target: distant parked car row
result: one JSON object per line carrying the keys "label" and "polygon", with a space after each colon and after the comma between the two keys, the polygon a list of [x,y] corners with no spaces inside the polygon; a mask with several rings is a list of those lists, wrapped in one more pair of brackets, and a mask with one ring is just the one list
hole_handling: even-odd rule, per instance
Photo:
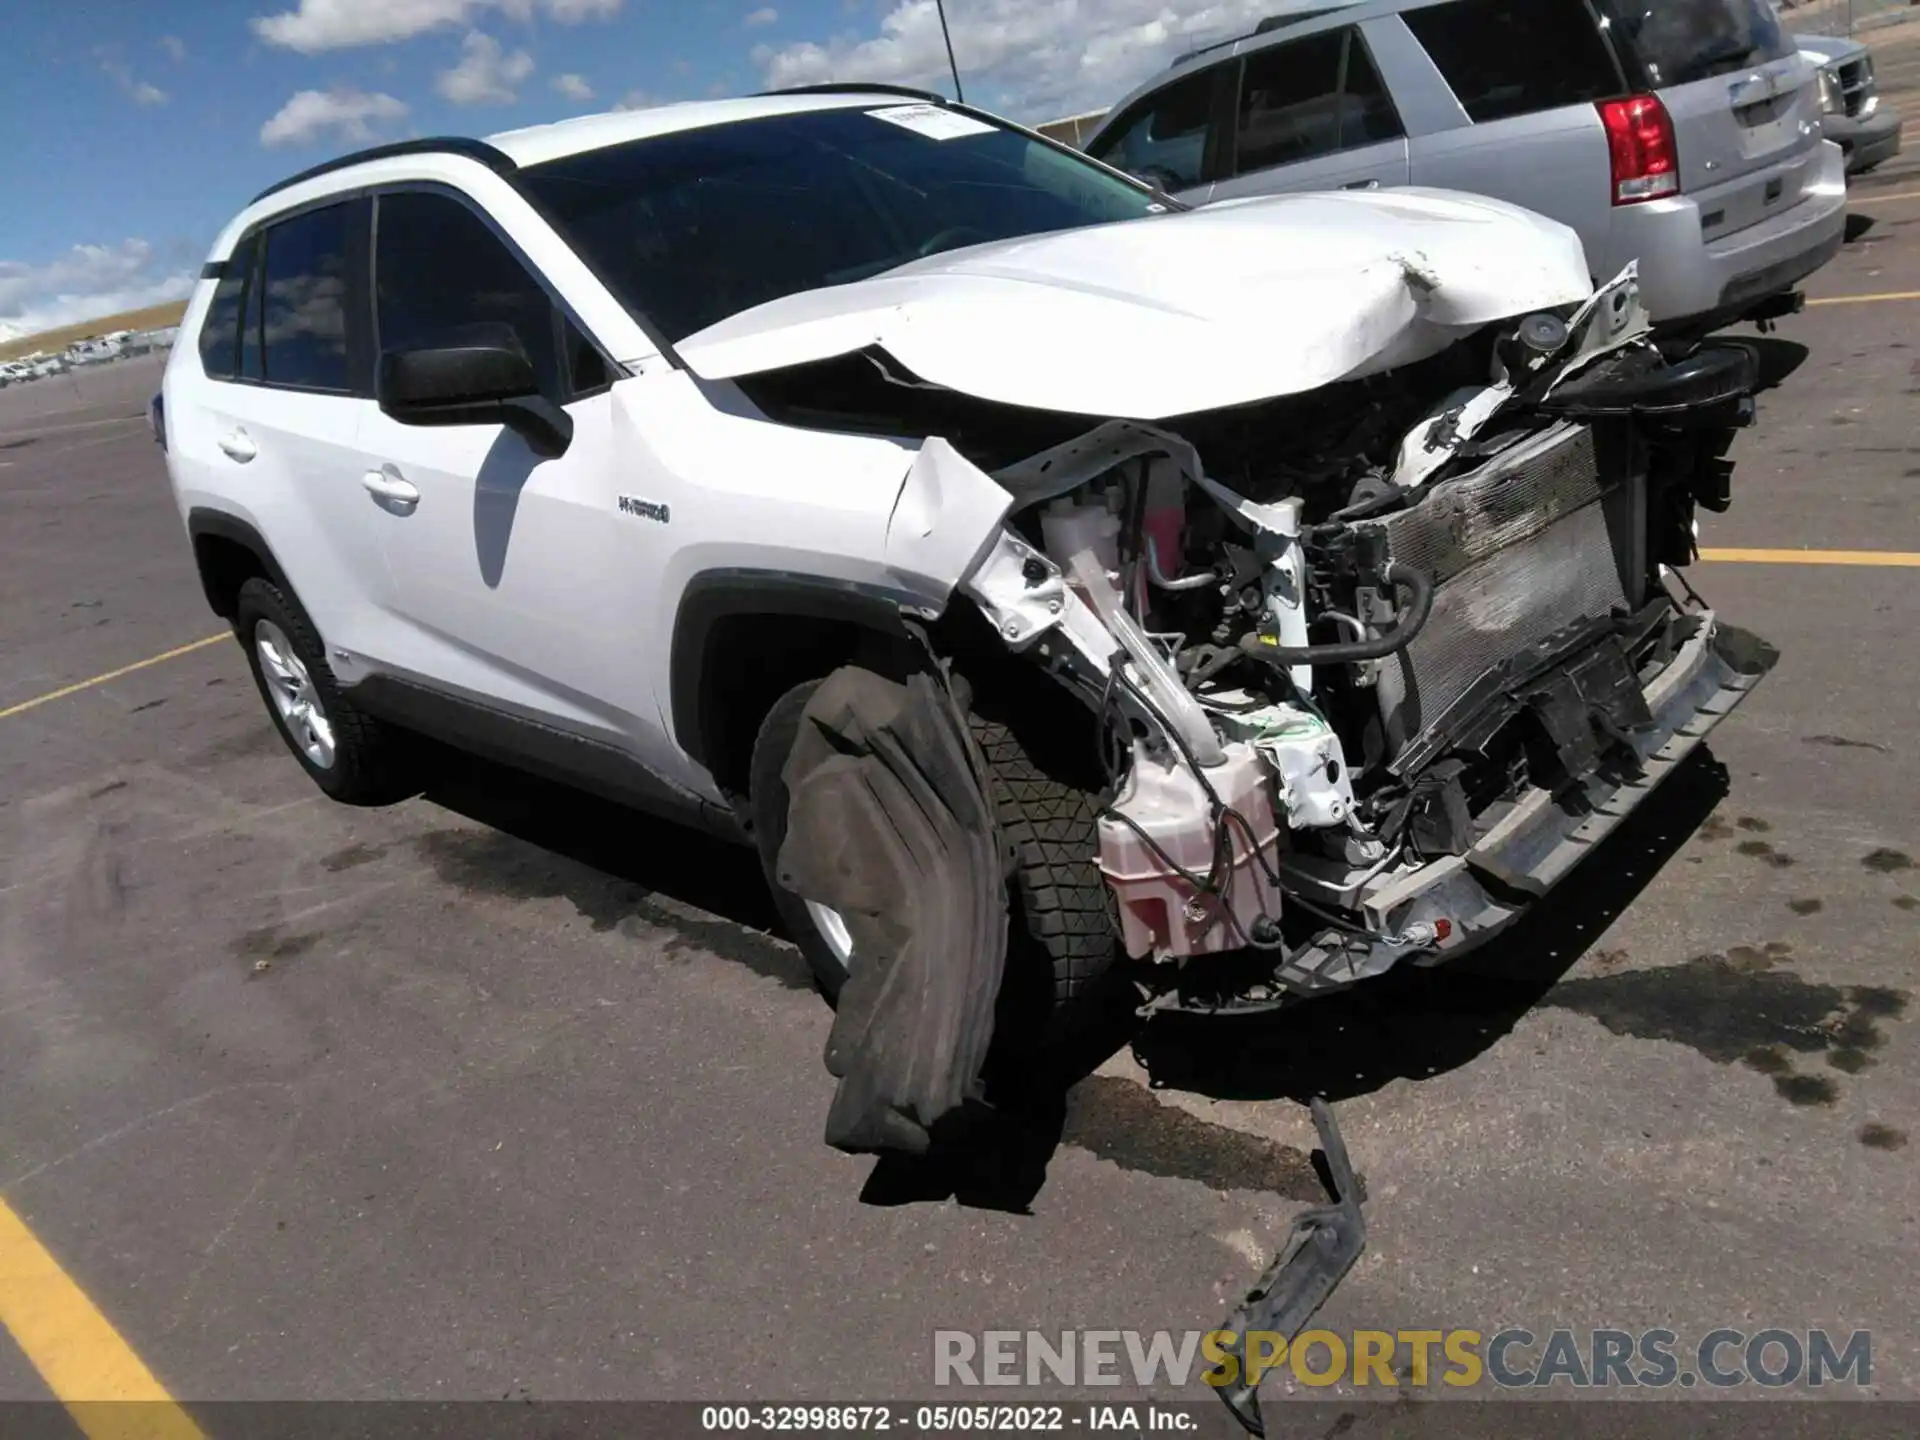
{"label": "distant parked car row", "polygon": [[60,354],[37,354],[12,362],[0,362],[0,387],[59,374],[71,369],[149,353],[170,348],[177,335],[177,326],[143,331],[118,331],[77,341]]}
{"label": "distant parked car row", "polygon": [[1042,130],[1193,205],[1280,192],[1413,186],[1467,191],[1507,200],[1564,222],[1578,233],[1596,278],[1638,260],[1642,301],[1667,331],[1702,331],[1741,320],[1765,320],[1798,307],[1795,287],[1841,247],[1848,173],[1871,168],[1899,150],[1899,118],[1878,102],[1868,51],[1856,42],[1787,36],[1767,0],[1282,0],[1283,7],[1247,34],[1188,54],[1104,115],[1055,122]]}

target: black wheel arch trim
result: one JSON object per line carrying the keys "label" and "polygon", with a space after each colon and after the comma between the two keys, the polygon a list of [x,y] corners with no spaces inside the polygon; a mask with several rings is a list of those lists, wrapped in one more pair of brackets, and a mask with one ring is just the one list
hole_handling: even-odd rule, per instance
{"label": "black wheel arch trim", "polygon": [[836,621],[892,637],[905,637],[901,606],[925,605],[907,594],[854,582],[769,569],[721,568],[697,573],[684,589],[673,621],[669,666],[670,721],[675,741],[688,757],[710,769],[711,718],[704,712],[710,669],[725,658],[712,655],[713,631],[724,620],[754,615]]}
{"label": "black wheel arch trim", "polygon": [[232,618],[223,606],[210,575],[201,561],[197,542],[204,537],[217,538],[237,544],[249,551],[259,560],[266,576],[278,587],[289,594],[294,593],[283,569],[261,533],[249,522],[227,512],[207,507],[194,507],[189,512],[186,525],[190,541],[194,543],[195,561],[205,595],[211,609],[223,618]]}

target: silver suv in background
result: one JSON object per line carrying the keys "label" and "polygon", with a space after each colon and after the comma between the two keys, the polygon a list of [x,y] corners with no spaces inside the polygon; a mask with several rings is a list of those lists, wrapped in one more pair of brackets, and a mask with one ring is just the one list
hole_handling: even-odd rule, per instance
{"label": "silver suv in background", "polygon": [[1085,146],[1090,154],[1198,205],[1282,191],[1421,186],[1469,191],[1508,200],[1562,221],[1577,231],[1597,277],[1639,260],[1642,301],[1665,329],[1699,330],[1797,309],[1794,286],[1838,252],[1845,222],[1844,156],[1821,136],[1822,100],[1816,65],[1799,53],[1764,0],[1299,0],[1242,37],[1191,54],[1118,104]]}
{"label": "silver suv in background", "polygon": [[1794,43],[1802,55],[1819,67],[1825,136],[1839,144],[1846,158],[1846,171],[1850,175],[1869,171],[1900,153],[1901,117],[1879,94],[1870,51],[1864,44],[1850,38],[1795,35]]}

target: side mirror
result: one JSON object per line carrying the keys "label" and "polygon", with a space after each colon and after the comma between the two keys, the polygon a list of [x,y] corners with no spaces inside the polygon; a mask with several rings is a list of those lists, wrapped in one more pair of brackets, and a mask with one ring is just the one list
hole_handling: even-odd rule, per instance
{"label": "side mirror", "polygon": [[536,453],[550,457],[564,453],[572,441],[572,417],[539,392],[533,366],[519,346],[477,343],[383,352],[379,364],[377,392],[380,409],[399,423],[424,426],[502,424],[521,434]]}

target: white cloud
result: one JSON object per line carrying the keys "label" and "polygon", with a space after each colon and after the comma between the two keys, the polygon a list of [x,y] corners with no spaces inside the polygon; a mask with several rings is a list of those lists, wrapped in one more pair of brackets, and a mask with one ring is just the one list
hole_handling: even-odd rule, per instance
{"label": "white cloud", "polygon": [[181,63],[186,60],[188,53],[187,48],[182,40],[177,36],[169,34],[160,37],[159,44],[173,62]]}
{"label": "white cloud", "polygon": [[[948,8],[954,50],[968,99],[1025,120],[1040,120],[1110,104],[1186,49],[1249,30],[1273,7],[1273,0],[975,0]],[[851,31],[823,40],[757,48],[753,56],[770,88],[834,80],[887,81],[946,91],[952,88],[935,0],[896,0],[873,31]]]}
{"label": "white cloud", "polygon": [[149,241],[131,238],[116,245],[78,245],[47,264],[36,266],[0,260],[0,329],[27,334],[187,296],[196,278],[190,267],[162,264]]}
{"label": "white cloud", "polygon": [[778,11],[774,8],[769,6],[756,9],[745,16],[743,23],[747,28],[758,28],[776,23],[778,19]]}
{"label": "white cloud", "polygon": [[591,84],[581,75],[574,73],[566,73],[554,77],[551,83],[554,89],[566,98],[578,102],[588,102],[595,98],[595,92]]}
{"label": "white cloud", "polygon": [[517,88],[533,71],[536,63],[524,49],[505,54],[497,39],[476,30],[465,37],[461,62],[451,69],[440,72],[435,81],[437,93],[456,104],[510,104],[517,100]]}
{"label": "white cloud", "polygon": [[110,77],[126,96],[137,105],[145,107],[165,104],[168,99],[167,93],[151,83],[137,80],[128,64],[117,55],[113,49],[104,47],[96,52],[102,71]]}
{"label": "white cloud", "polygon": [[612,108],[617,111],[629,111],[653,108],[668,103],[664,98],[653,94],[640,88],[635,88],[626,92]]}
{"label": "white cloud", "polygon": [[307,143],[323,137],[349,143],[365,143],[375,138],[377,127],[404,118],[408,107],[395,97],[381,92],[367,93],[348,87],[337,87],[329,91],[305,90],[297,93],[261,128],[260,143],[270,147]]}
{"label": "white cloud", "polygon": [[491,10],[523,24],[539,14],[565,25],[609,19],[620,11],[623,0],[297,0],[295,9],[251,19],[253,32],[268,44],[309,54],[336,49],[387,43],[406,39],[440,28],[469,25]]}

